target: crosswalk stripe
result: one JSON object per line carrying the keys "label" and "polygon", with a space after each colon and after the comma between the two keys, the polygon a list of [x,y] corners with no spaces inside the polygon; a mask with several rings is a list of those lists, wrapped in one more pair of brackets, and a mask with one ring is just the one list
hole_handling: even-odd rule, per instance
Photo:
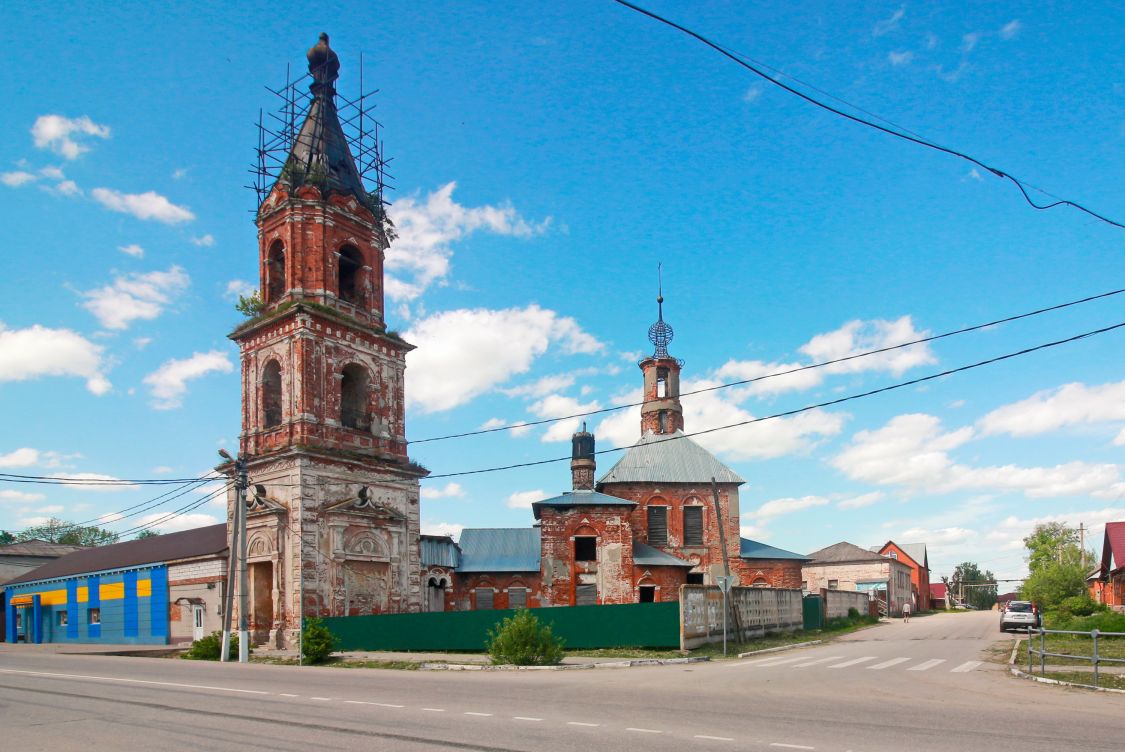
{"label": "crosswalk stripe", "polygon": [[747,662],[742,662],[731,664],[732,667],[763,666],[769,666],[780,665],[803,660],[807,656],[799,656],[788,658],[770,658]]}
{"label": "crosswalk stripe", "polygon": [[977,667],[983,663],[980,661],[969,661],[957,667],[952,669],[951,672],[968,672],[973,670]]}
{"label": "crosswalk stripe", "polygon": [[899,657],[866,667],[866,668],[874,670],[881,670],[906,662],[911,659],[903,657]]}
{"label": "crosswalk stripe", "polygon": [[913,671],[924,671],[946,662],[945,659],[932,659],[907,669]]}
{"label": "crosswalk stripe", "polygon": [[795,664],[794,668],[802,668],[824,663],[830,661],[837,660],[843,656],[831,656],[801,663]]}
{"label": "crosswalk stripe", "polygon": [[828,668],[833,668],[831,669],[848,667],[862,663],[867,661],[874,660],[877,656],[867,656],[854,659],[840,663],[828,666]]}

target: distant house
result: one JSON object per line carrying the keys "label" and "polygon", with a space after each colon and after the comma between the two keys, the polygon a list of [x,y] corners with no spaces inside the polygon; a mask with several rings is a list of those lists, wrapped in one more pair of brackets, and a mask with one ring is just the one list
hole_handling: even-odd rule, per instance
{"label": "distant house", "polygon": [[803,588],[814,592],[823,589],[860,591],[881,602],[881,609],[893,616],[901,616],[903,603],[914,603],[911,579],[911,568],[905,563],[847,542],[841,542],[809,554],[811,560],[802,565]]}
{"label": "distant house", "polygon": [[1087,580],[1092,598],[1118,610],[1125,610],[1125,521],[1106,523],[1100,562],[1098,568],[1091,573]]}
{"label": "distant house", "polygon": [[10,581],[60,557],[82,549],[82,546],[54,543],[36,539],[0,546],[0,636],[6,634],[7,603],[4,585]]}
{"label": "distant house", "polygon": [[998,594],[993,610],[1001,610],[1006,609],[1011,602],[1019,599],[1019,594],[1016,592],[1009,592],[1009,593]]}
{"label": "distant house", "polygon": [[945,583],[931,583],[929,587],[930,601],[930,609],[948,609],[951,605],[948,598],[948,589]]}
{"label": "distant house", "polygon": [[872,547],[872,551],[904,563],[911,568],[911,574],[913,605],[915,611],[922,611],[931,609],[929,592],[930,584],[927,547],[925,543],[910,543],[898,544],[893,541],[887,541],[882,547]]}
{"label": "distant house", "polygon": [[10,581],[6,586],[6,641],[129,644],[165,644],[191,641],[220,628],[222,587],[225,575],[227,543],[226,526],[222,524],[103,546],[81,549],[47,563]]}

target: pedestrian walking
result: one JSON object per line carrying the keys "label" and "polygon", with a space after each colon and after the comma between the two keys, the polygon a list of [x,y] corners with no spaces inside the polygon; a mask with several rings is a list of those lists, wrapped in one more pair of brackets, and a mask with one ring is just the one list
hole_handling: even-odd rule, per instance
{"label": "pedestrian walking", "polygon": [[903,615],[904,623],[909,622],[911,614],[912,608],[912,603],[906,602],[903,606],[902,611]]}

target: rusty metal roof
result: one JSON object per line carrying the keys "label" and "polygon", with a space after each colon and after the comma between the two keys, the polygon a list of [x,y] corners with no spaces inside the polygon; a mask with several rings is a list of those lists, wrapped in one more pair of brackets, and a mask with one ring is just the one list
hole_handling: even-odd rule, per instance
{"label": "rusty metal roof", "polygon": [[889,558],[847,542],[841,542],[809,554],[808,558],[815,564],[825,564],[851,562],[877,562],[894,561]]}
{"label": "rusty metal roof", "polygon": [[461,550],[461,563],[456,571],[463,572],[531,572],[540,570],[540,528],[486,528],[462,530],[458,544]]}
{"label": "rusty metal roof", "polygon": [[645,544],[633,543],[633,560],[635,565],[644,566],[672,566],[692,568],[694,565],[677,557]]}
{"label": "rusty metal roof", "polygon": [[532,503],[533,514],[537,520],[540,516],[540,509],[545,506],[552,507],[601,506],[636,506],[635,502],[590,490],[573,490],[557,496]]}
{"label": "rusty metal roof", "polygon": [[221,553],[227,549],[226,524],[209,526],[114,544],[83,549],[51,561],[30,572],[7,582],[9,586],[23,583],[137,566],[162,563]]}
{"label": "rusty metal roof", "polygon": [[84,549],[85,546],[54,543],[38,539],[34,539],[0,546],[0,557],[10,556],[56,558]]}
{"label": "rusty metal roof", "polygon": [[709,483],[713,476],[718,483],[744,484],[745,480],[721,462],[712,454],[679,431],[669,434],[655,434],[649,431],[635,445],[628,449],[616,464],[598,481],[598,485],[616,483],[654,482],[659,483]]}

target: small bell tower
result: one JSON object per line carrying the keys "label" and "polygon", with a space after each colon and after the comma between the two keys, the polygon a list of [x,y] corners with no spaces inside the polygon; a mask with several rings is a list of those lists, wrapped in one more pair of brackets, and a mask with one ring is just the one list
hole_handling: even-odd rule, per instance
{"label": "small bell tower", "polygon": [[669,355],[668,346],[674,338],[674,329],[663,320],[663,309],[662,280],[658,287],[658,320],[649,328],[648,337],[654,348],[653,354],[639,362],[644,381],[644,395],[641,410],[641,434],[671,434],[684,429],[682,406],[679,399],[680,389],[680,373],[683,363]]}

